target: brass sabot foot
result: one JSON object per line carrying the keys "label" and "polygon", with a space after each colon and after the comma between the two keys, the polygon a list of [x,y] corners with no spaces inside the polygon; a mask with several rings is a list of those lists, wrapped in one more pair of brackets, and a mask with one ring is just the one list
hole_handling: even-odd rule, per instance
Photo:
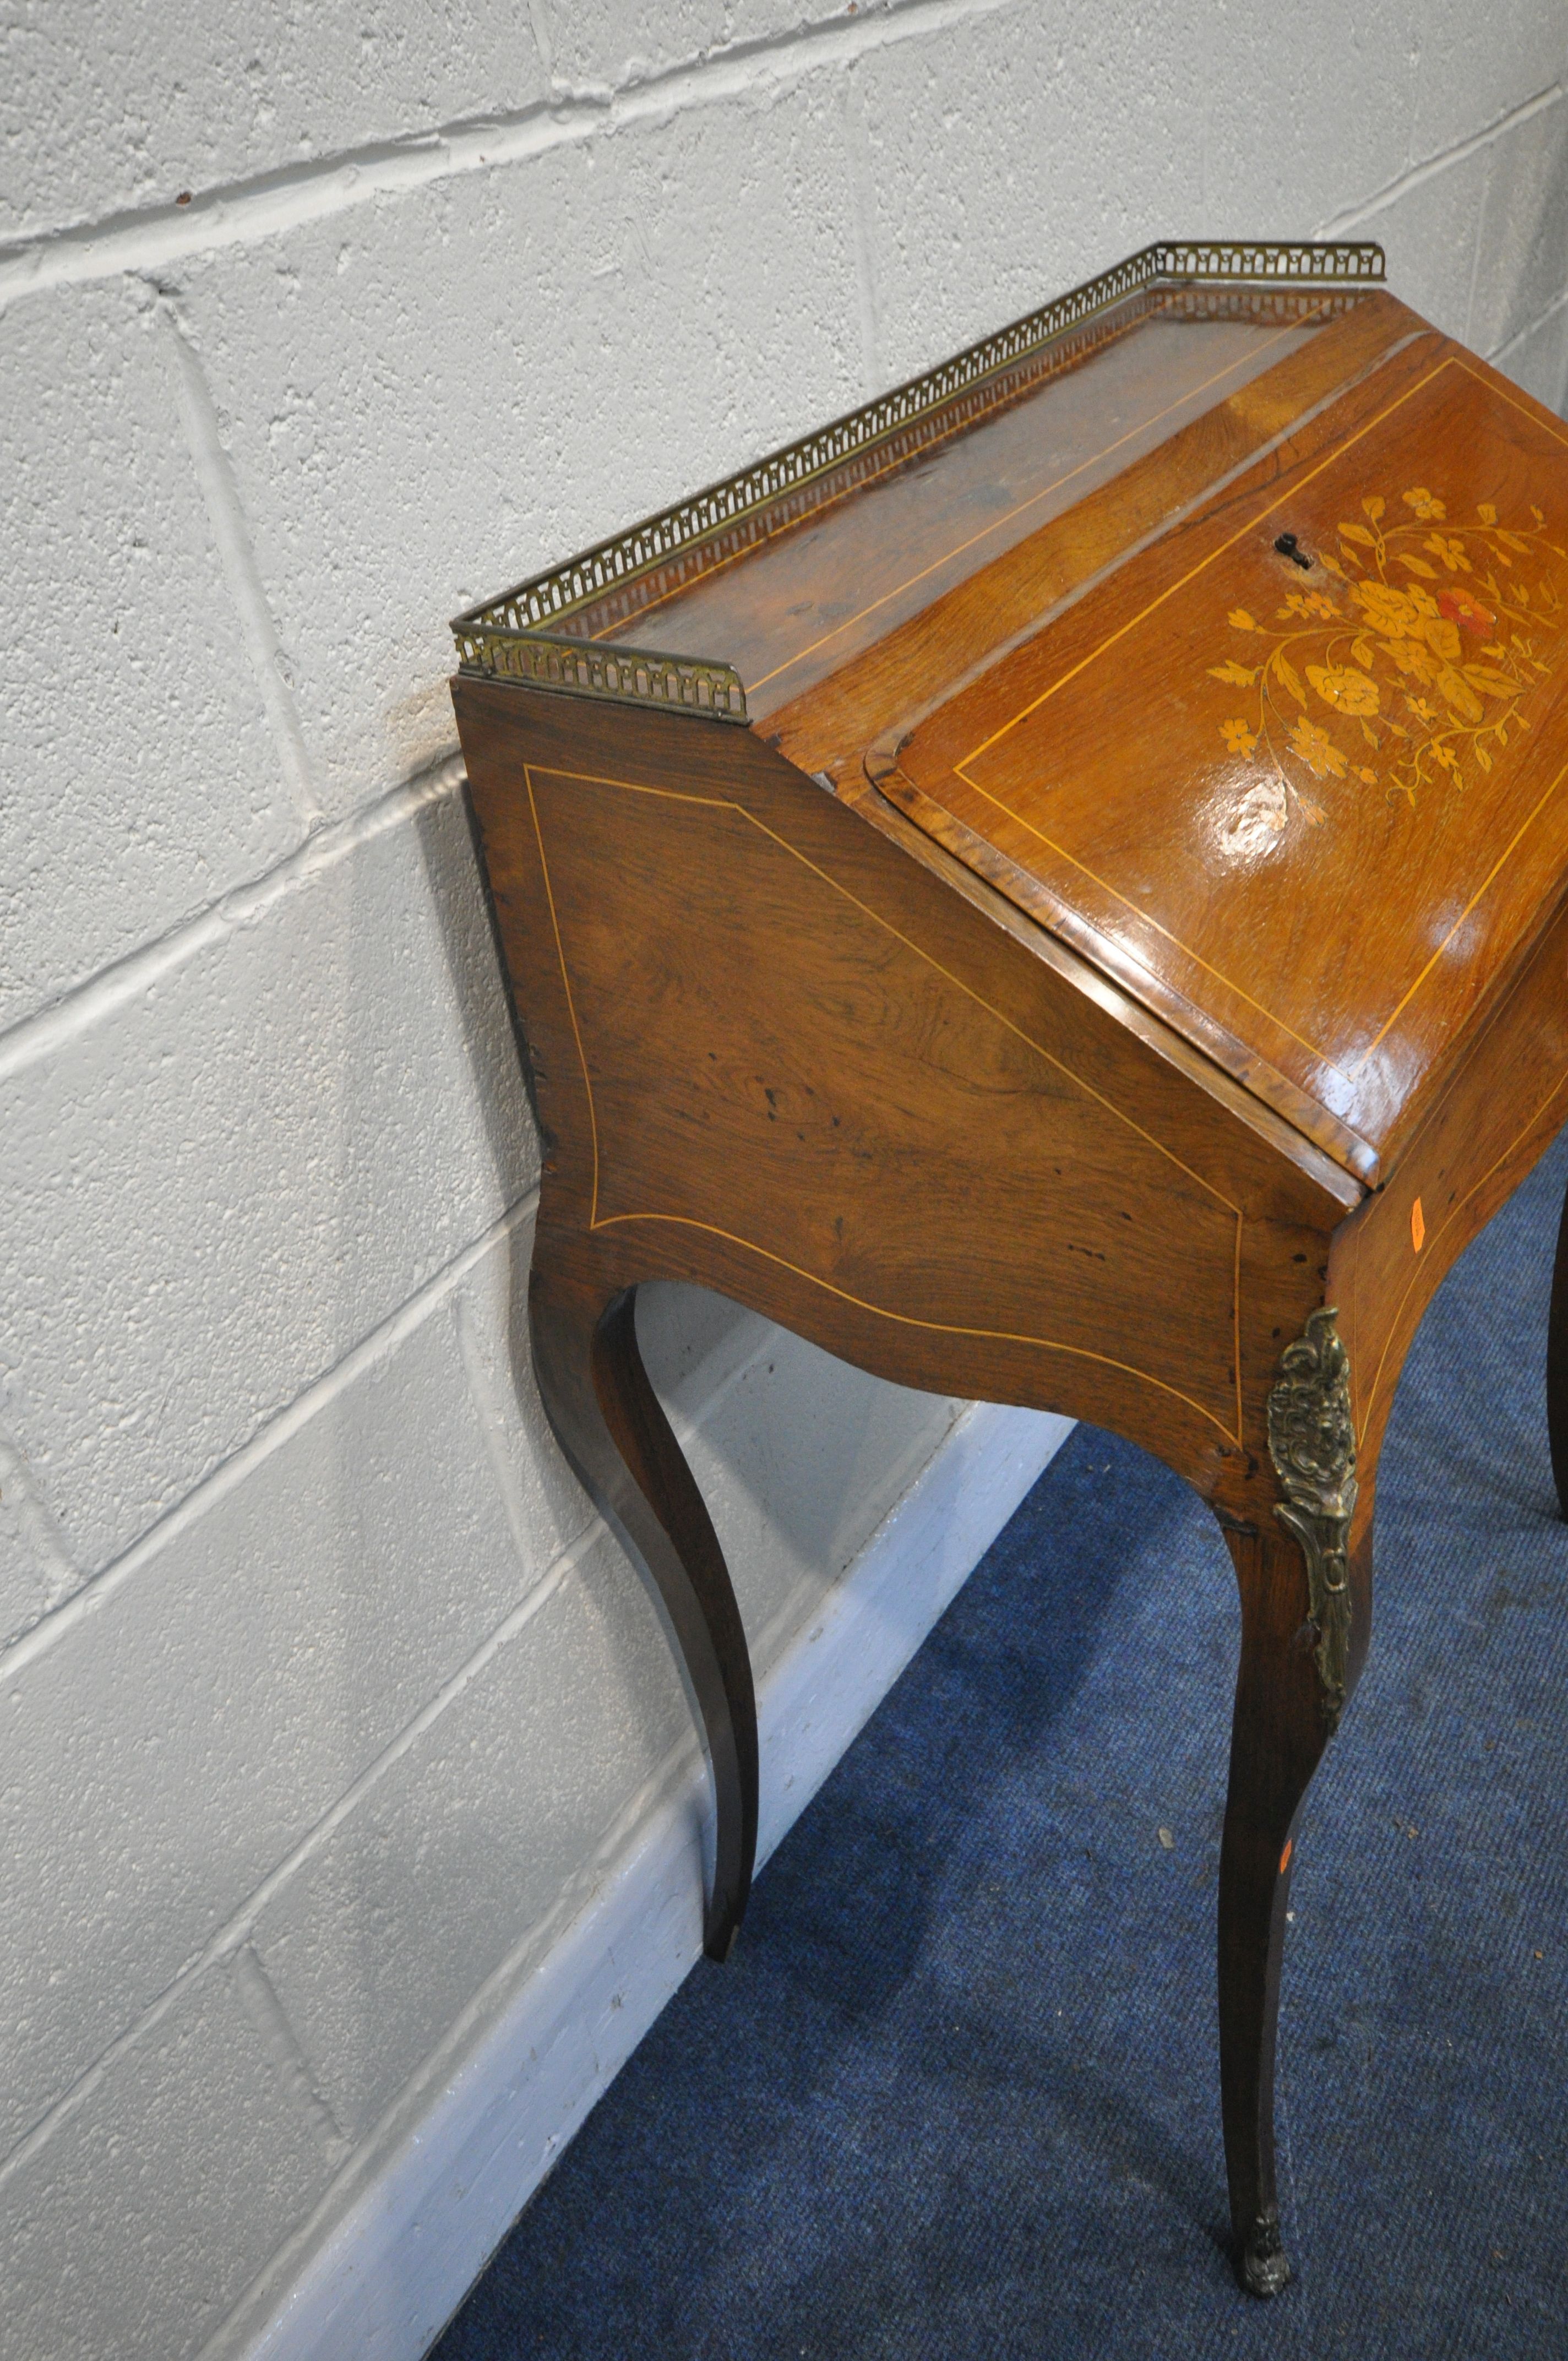
{"label": "brass sabot foot", "polygon": [[1277,2213],[1272,2211],[1255,2220],[1249,2229],[1237,2261],[1237,2277],[1244,2290],[1263,2300],[1279,2294],[1289,2282],[1293,2273],[1283,2247]]}

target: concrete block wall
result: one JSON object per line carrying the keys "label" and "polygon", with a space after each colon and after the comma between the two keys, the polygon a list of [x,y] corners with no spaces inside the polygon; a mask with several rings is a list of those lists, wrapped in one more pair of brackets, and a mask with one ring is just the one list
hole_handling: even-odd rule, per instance
{"label": "concrete block wall", "polygon": [[[466,0],[356,16],[287,1],[71,13],[16,0],[0,46],[0,1721],[7,1905],[0,1928],[0,2356],[170,2360],[238,2351],[335,2223],[461,2050],[480,1998],[538,1973],[694,1752],[685,1700],[649,1605],[559,1461],[507,1343],[509,1296],[526,1263],[536,1160],[460,800],[443,620],[461,606],[839,412],[1160,234],[1372,235],[1398,291],[1559,409],[1568,390],[1568,15],[1552,0],[1134,5],[1124,0],[906,0],[803,13],[784,0]],[[714,1501],[763,1661],[786,1648],[922,1469],[951,1446],[959,1407],[877,1386],[707,1298],[664,1290],[649,1305],[650,1349]]]}

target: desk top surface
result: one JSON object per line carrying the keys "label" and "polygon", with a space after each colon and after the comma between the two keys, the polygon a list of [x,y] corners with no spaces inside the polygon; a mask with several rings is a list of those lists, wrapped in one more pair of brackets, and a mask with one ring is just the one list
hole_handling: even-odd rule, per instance
{"label": "desk top surface", "polygon": [[953,413],[750,523],[706,563],[653,572],[572,620],[582,637],[727,661],[744,680],[752,724],[805,769],[839,782],[863,764],[883,796],[1365,1180],[1387,1170],[1467,1034],[1507,986],[1568,884],[1568,712],[1562,697],[1568,619],[1568,431],[1551,413],[1382,292],[1243,298],[1153,291],[1109,311],[1050,361],[993,377]]}
{"label": "desk top surface", "polygon": [[1568,873],[1568,720],[1561,697],[1568,595],[1568,437],[1560,425],[1463,353],[1424,338],[1200,507],[1135,562],[1121,566],[915,725],[881,783],[914,818],[1365,1176],[1406,1132],[1456,1040],[1555,907]]}
{"label": "desk top surface", "polygon": [[753,722],[761,722],[883,642],[890,632],[992,565],[1312,336],[1317,324],[1288,304],[1285,319],[1255,320],[1189,312],[1175,296],[1154,297],[1100,324],[1081,354],[1021,388],[1003,378],[969,408],[957,432],[911,456],[894,451],[822,508],[703,578],[652,595],[625,620],[595,625],[593,636],[697,655],[721,653],[741,674]]}

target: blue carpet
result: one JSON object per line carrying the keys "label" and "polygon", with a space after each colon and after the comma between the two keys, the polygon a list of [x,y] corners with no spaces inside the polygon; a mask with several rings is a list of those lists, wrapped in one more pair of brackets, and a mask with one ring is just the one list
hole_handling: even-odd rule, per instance
{"label": "blue carpet", "polygon": [[1552,1249],[1568,1169],[1568,1140],[1556,1148],[1443,1285],[1409,1361],[1380,1475],[1376,1627],[1366,1676],[1310,1792],[1299,1840],[1281,2019],[1281,2214],[1299,2280],[1270,2306],[1240,2294],[1226,2261],[1212,1962],[1215,1892],[1237,1615],[1229,1560],[1209,1516],[1177,1477],[1104,1433],[1079,1428],[768,1868],[729,1967],[698,1966],[531,2204],[436,2348],[440,2359],[970,2361],[1263,2355],[1278,2361],[1488,2361],[1568,2354],[1568,1848],[1560,1800],[1568,1783],[1568,1532],[1554,1510],[1541,1381]]}

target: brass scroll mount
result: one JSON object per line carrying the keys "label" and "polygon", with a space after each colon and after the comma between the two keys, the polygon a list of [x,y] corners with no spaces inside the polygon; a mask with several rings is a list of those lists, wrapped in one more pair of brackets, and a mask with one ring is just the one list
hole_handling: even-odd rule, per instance
{"label": "brass scroll mount", "polygon": [[1321,1703],[1330,1737],[1337,1730],[1345,1700],[1352,1612],[1346,1543],[1357,1500],[1356,1451],[1350,1395],[1348,1353],[1336,1330],[1337,1310],[1326,1307],[1310,1313],[1303,1335],[1287,1348],[1266,1405],[1270,1456],[1287,1499],[1274,1512],[1301,1547],[1309,1576],[1310,1617],[1318,1635],[1314,1654],[1321,1686]]}

